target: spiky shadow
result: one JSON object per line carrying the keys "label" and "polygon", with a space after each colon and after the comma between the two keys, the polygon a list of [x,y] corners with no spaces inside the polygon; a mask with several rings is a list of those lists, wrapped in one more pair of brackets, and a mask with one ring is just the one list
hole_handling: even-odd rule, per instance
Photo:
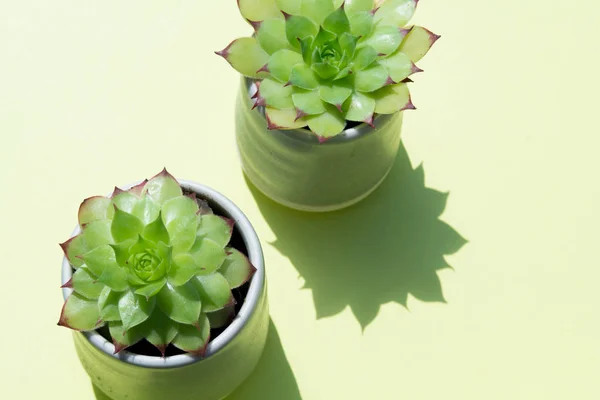
{"label": "spiky shadow", "polygon": [[423,166],[413,169],[405,149],[401,147],[391,173],[381,187],[365,200],[348,209],[327,213],[306,213],[292,210],[277,204],[265,197],[249,181],[248,183],[261,211],[277,238],[273,245],[284,255],[288,257],[305,282],[304,286],[312,291],[317,318],[335,315],[349,306],[363,329],[374,320],[382,304],[395,302],[406,306],[409,293],[417,299],[428,302],[445,302],[437,271],[448,267],[444,257],[458,251],[466,242],[453,228],[439,218],[446,206],[447,194],[425,187]]}
{"label": "spiky shadow", "polygon": [[[265,348],[263,353],[255,369],[245,382],[243,383],[229,396],[224,400],[301,400],[301,396],[293,373],[285,354],[276,328],[271,319],[269,326],[269,331]],[[93,387],[96,400],[110,400],[112,399],[95,386]]]}

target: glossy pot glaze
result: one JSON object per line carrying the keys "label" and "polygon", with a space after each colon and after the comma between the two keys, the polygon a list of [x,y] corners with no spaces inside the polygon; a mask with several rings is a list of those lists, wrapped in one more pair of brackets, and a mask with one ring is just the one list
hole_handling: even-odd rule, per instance
{"label": "glossy pot glaze", "polygon": [[306,211],[329,211],[349,206],[363,199],[381,184],[391,169],[399,147],[402,121],[402,112],[391,115],[380,115],[375,118],[375,129],[364,123],[350,129],[323,143],[319,143],[315,135],[305,129],[289,130],[268,130],[263,106],[252,109],[251,95],[256,89],[250,80],[243,78],[236,106],[236,138],[243,169],[250,181],[262,192],[275,201],[289,207]]}
{"label": "glossy pot glaze", "polygon": [[[94,331],[82,333],[74,332],[75,348],[82,364],[95,386],[114,400],[165,400],[169,399],[188,400],[218,400],[224,398],[246,379],[255,367],[262,353],[266,340],[269,322],[263,254],[259,240],[251,224],[239,208],[224,196],[210,188],[192,182],[179,180],[184,189],[195,191],[202,198],[206,199],[216,213],[232,219],[247,249],[248,257],[257,270],[250,282],[248,293],[238,314],[229,326],[209,344],[204,358],[186,354],[171,356],[165,358],[134,354],[125,350],[114,356],[114,345]],[[63,258],[62,283],[67,282],[73,273],[67,260]],[[65,299],[70,293],[70,289],[63,289]]]}

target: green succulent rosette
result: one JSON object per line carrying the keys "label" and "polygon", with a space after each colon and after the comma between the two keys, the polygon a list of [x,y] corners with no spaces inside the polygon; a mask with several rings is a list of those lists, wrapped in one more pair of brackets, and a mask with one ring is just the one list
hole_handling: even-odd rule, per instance
{"label": "green succulent rosette", "polygon": [[72,279],[62,286],[73,289],[62,309],[59,325],[80,331],[91,331],[107,325],[117,352],[144,339],[159,349],[163,355],[169,343],[186,352],[202,355],[210,339],[210,330],[224,325],[231,319],[235,302],[232,290],[242,285],[250,279],[255,270],[244,254],[228,245],[233,231],[233,221],[213,214],[205,201],[196,198],[195,193],[185,194],[178,182],[165,169],[159,174],[126,191],[116,188],[111,197],[90,197],[80,205],[78,219],[82,232],[60,245],[74,270]]}
{"label": "green succulent rosette", "polygon": [[418,0],[237,0],[241,14],[255,29],[254,36],[237,39],[217,54],[221,55],[240,73],[256,81],[257,90],[253,95],[255,107],[264,106],[269,129],[295,129],[307,126],[322,142],[340,133],[345,129],[347,121],[363,122],[373,125],[375,114],[390,114],[414,108],[407,85],[412,74],[423,71],[415,65],[428,51],[439,36],[420,26],[405,27],[414,14]]}

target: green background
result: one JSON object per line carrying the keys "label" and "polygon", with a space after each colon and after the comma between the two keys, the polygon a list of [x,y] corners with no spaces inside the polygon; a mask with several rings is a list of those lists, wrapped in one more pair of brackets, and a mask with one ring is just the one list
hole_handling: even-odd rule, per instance
{"label": "green background", "polygon": [[599,218],[598,104],[600,59],[598,48],[600,2],[589,0],[553,2],[545,1],[421,0],[415,20],[443,36],[420,65],[426,72],[416,76],[411,92],[418,110],[405,114],[404,145],[391,175],[371,197],[349,210],[323,215],[306,215],[281,208],[250,189],[241,173],[234,144],[233,110],[239,79],[233,69],[211,52],[252,31],[239,15],[235,0],[108,1],[0,1],[0,211],[0,250],[2,255],[0,397],[4,399],[94,399],[92,387],[78,362],[68,330],[56,326],[62,301],[59,288],[61,251],[57,244],[70,236],[81,199],[157,173],[165,166],[176,176],[210,185],[228,196],[246,212],[262,239],[266,257],[272,324],[268,347],[256,373],[231,399],[289,400],[304,399],[597,399],[600,352],[598,232]]}

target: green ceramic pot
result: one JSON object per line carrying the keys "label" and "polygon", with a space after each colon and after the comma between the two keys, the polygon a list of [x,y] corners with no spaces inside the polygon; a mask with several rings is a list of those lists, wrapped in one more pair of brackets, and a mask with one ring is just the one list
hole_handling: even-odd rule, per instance
{"label": "green ceramic pot", "polygon": [[[238,314],[230,325],[209,344],[204,358],[184,354],[163,358],[135,354],[125,350],[114,356],[114,346],[96,332],[74,333],[75,348],[82,364],[95,386],[113,400],[218,400],[224,398],[246,379],[255,367],[262,353],[266,340],[269,322],[263,255],[259,240],[251,224],[238,207],[222,195],[207,187],[187,181],[179,181],[183,188],[194,191],[201,197],[208,200],[214,212],[232,219],[246,246],[250,260],[257,270],[250,282],[248,293]],[[63,259],[62,282],[70,280],[72,271],[68,261]],[[62,293],[65,298],[71,293],[68,288]]]}
{"label": "green ceramic pot", "polygon": [[250,96],[256,89],[251,80],[243,78],[236,106],[236,136],[243,169],[250,181],[262,192],[275,201],[289,207],[306,211],[329,211],[349,206],[363,199],[380,185],[391,169],[399,147],[402,121],[402,112],[391,115],[379,115],[375,119],[373,128],[366,124],[358,125],[321,144],[313,134],[306,129],[290,130],[268,130],[263,106],[253,109]]}

